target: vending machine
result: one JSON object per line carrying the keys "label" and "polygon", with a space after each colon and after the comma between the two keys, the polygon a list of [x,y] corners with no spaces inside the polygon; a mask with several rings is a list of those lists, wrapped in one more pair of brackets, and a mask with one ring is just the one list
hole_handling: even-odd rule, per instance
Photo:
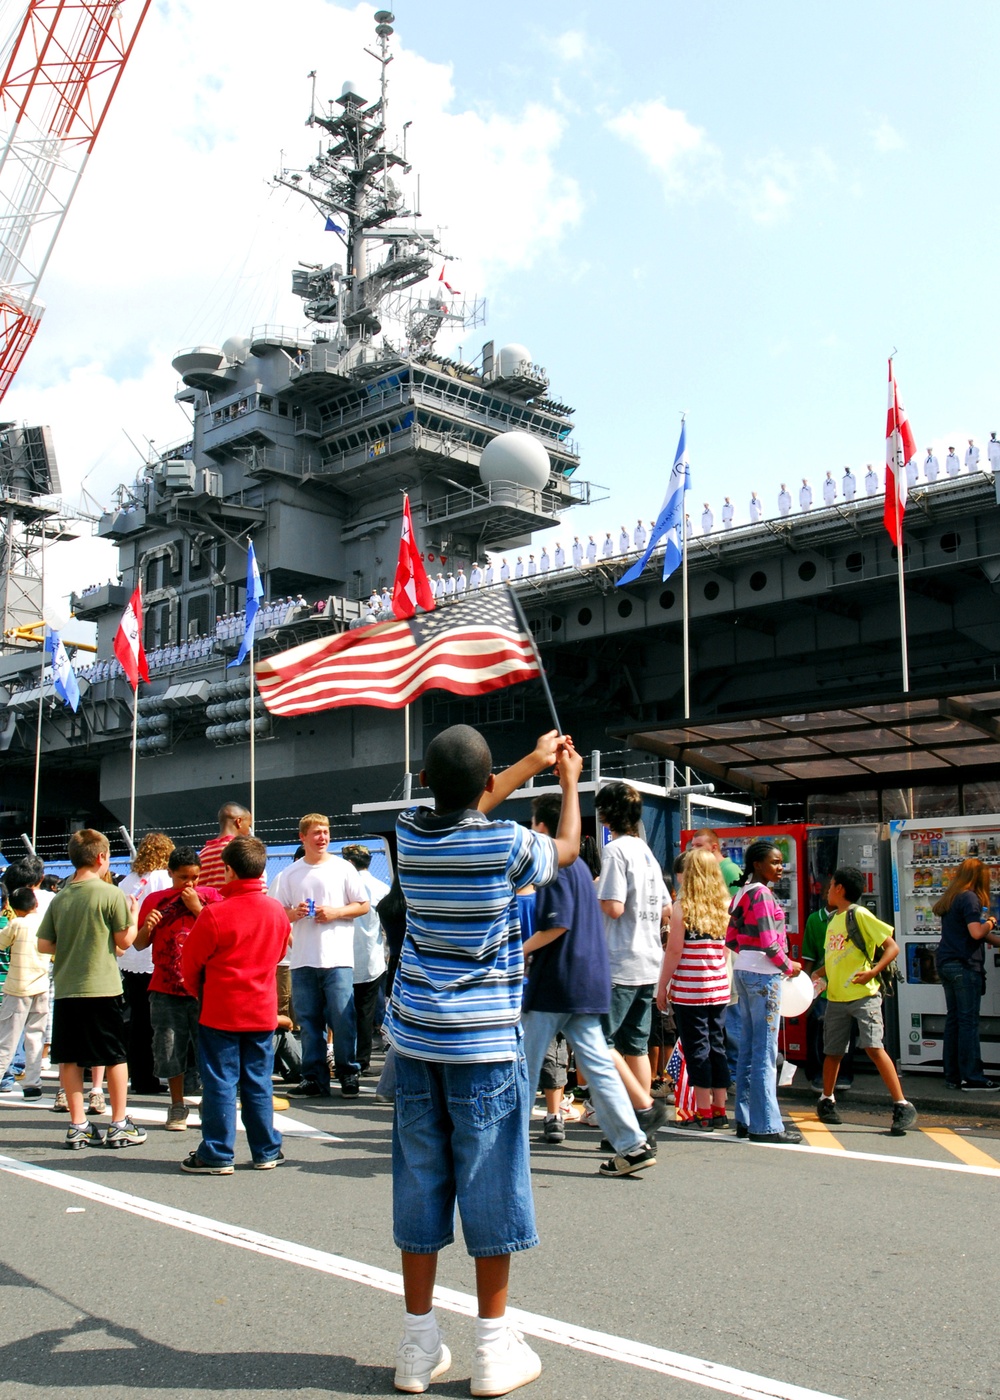
{"label": "vending machine", "polygon": [[[933,906],[952,879],[963,858],[977,857],[990,867],[991,913],[1000,914],[1000,817],[985,816],[924,820],[898,820],[890,823],[893,899],[897,942],[901,947],[898,995],[902,1066],[908,1072],[940,1072],[943,1066],[943,1037],[946,1003],[936,970],[935,953],[940,937],[940,919],[933,914]],[[980,1024],[981,1054],[988,1073],[1000,1071],[1000,950],[985,946],[986,991],[982,999]]]}
{"label": "vending machine", "polygon": [[[783,879],[771,889],[775,897],[784,910],[791,958],[798,960],[801,953],[801,940],[806,917],[809,913],[807,843],[808,834],[812,828],[806,824],[772,826],[716,828],[723,854],[742,867],[747,847],[755,841],[765,838],[772,839],[781,852],[784,865]],[[806,1055],[806,1015],[793,1018],[784,1018],[782,1022],[781,1047],[786,1058],[797,1063],[804,1062]],[[681,849],[685,851],[695,830],[686,830],[681,833]]]}

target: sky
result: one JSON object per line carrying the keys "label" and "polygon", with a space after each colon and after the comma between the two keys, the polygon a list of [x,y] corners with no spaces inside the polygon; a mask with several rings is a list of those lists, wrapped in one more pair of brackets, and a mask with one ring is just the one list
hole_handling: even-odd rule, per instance
{"label": "sky", "polygon": [[[997,55],[1000,7],[977,0],[842,0],[836,7],[782,1],[549,5],[513,0],[496,9],[448,0],[398,0],[389,126],[411,119],[407,151],[421,180],[422,224],[440,227],[452,285],[487,298],[488,325],[458,334],[450,348],[473,360],[486,340],[523,343],[550,374],[552,395],[574,407],[581,477],[608,488],[608,499],[573,513],[547,539],[612,530],[658,513],[685,411],[694,518],[729,494],[742,520],[753,488],[773,514],[780,482],[812,481],[884,461],[886,359],[893,350],[903,399],[921,451],[986,440],[999,427]],[[279,164],[303,167],[318,139],[307,127],[310,69],[317,69],[320,97],[335,97],[347,77],[374,99],[373,7],[320,0],[155,0],[45,275],[43,325],[2,407],[7,418],[52,425],[66,499],[79,501],[81,485],[105,507],[148,449],[184,439],[187,427],[170,358],[183,346],[220,343],[265,322],[300,323],[289,271],[299,261],[337,260],[339,250],[304,201],[268,183]],[[108,578],[115,560],[109,545],[87,539],[49,551],[51,594]]]}

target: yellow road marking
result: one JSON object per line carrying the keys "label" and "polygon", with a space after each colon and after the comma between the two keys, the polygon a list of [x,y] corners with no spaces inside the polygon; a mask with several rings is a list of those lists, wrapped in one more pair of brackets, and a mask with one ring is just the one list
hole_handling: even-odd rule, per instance
{"label": "yellow road marking", "polygon": [[920,1130],[929,1138],[961,1161],[969,1165],[997,1167],[998,1163],[997,1159],[984,1152],[951,1129],[943,1128],[921,1128]]}
{"label": "yellow road marking", "polygon": [[815,1112],[791,1111],[787,1116],[802,1133],[805,1142],[810,1146],[846,1150],[827,1125],[820,1122]]}

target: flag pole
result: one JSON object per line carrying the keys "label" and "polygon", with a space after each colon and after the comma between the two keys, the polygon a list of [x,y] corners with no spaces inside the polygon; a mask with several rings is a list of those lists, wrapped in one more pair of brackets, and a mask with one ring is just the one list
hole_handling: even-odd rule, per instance
{"label": "flag pole", "polygon": [[[135,663],[136,669],[136,679],[133,694],[133,704],[131,748],[130,794],[129,817],[128,829],[130,838],[134,843],[134,836],[135,830],[134,823],[136,784],[137,730],[138,708],[138,685],[139,681],[138,666],[138,659],[139,653],[137,650]],[[141,615],[141,576],[136,587],[139,593],[140,611]],[[138,648],[143,648],[141,628],[138,637]]]}
{"label": "flag pole", "polygon": [[410,772],[410,746],[411,742],[410,729],[410,705],[408,702],[404,707],[404,759],[403,796],[404,800],[409,800],[412,794],[412,776]]}
{"label": "flag pole", "polygon": [[249,754],[249,771],[250,809],[252,817],[255,812],[255,690],[254,667],[254,645],[252,640],[248,651],[249,667],[249,710],[250,728],[249,741],[250,745]]}
{"label": "flag pole", "polygon": [[560,736],[564,732],[559,721],[551,691],[536,643],[522,608],[519,598],[509,579],[506,584],[514,611],[523,630],[529,640],[536,663],[539,669],[539,676],[554,728]]}
{"label": "flag pole", "polygon": [[899,505],[899,490],[900,472],[905,470],[905,465],[901,461],[904,452],[899,447],[896,454],[897,458],[895,501],[896,534],[898,542],[896,546],[901,638],[902,688],[904,694],[908,693],[909,689],[907,632],[904,581],[904,550],[901,515]]}
{"label": "flag pole", "polygon": [[[690,718],[691,703],[690,692],[689,590],[688,585],[688,517],[686,509],[686,484],[681,497],[682,565],[682,650],[684,713],[685,721]],[[691,807],[690,796],[686,794],[682,797],[682,827],[688,830],[691,826]],[[685,767],[685,785],[690,787],[692,779],[690,767]],[[686,419],[686,415],[682,413],[682,426]]]}
{"label": "flag pole", "polygon": [[40,608],[43,620],[41,654],[39,672],[39,699],[36,731],[31,842],[34,848],[36,842],[40,783],[40,765],[42,730],[47,623],[44,622],[45,596],[45,541],[46,537],[45,524],[43,519],[41,539],[41,573]]}

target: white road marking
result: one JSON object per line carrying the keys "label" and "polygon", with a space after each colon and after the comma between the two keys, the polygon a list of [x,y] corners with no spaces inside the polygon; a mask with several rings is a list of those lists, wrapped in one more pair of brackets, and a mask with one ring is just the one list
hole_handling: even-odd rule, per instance
{"label": "white road marking", "polygon": [[[0,1171],[209,1239],[397,1295],[402,1296],[402,1279],[399,1274],[149,1200],[58,1171],[0,1156]],[[676,1378],[746,1400],[839,1400],[835,1396],[532,1313],[511,1309],[507,1317],[522,1331],[545,1341]],[[450,1289],[436,1288],[434,1296],[435,1305],[446,1311],[471,1317],[478,1311],[475,1297]]]}
{"label": "white road marking", "polygon": [[[748,1143],[737,1139],[732,1134],[720,1135],[706,1135],[697,1138],[698,1142],[730,1143],[746,1150],[761,1148],[783,1152],[791,1152],[832,1157],[840,1161],[849,1160],[858,1160],[952,1172],[1000,1177],[1000,1164],[994,1167],[965,1164],[959,1162],[941,1161],[877,1153],[861,1152],[847,1149],[812,1146],[805,1144]],[[665,1124],[660,1126],[658,1132],[671,1132],[691,1140],[692,1134],[687,1130],[674,1129]]]}
{"label": "white road marking", "polygon": [[[310,1139],[316,1141],[340,1142],[345,1140],[311,1126],[281,1112],[275,1121],[280,1132],[290,1137]],[[153,1125],[164,1125],[167,1118],[167,1109],[130,1105],[128,1109],[129,1116],[137,1123]],[[47,1100],[24,1100],[19,1093],[17,1098],[12,1099],[0,1094],[0,1107],[20,1107],[51,1112],[51,1102]],[[200,1127],[200,1116],[192,1109],[187,1120],[189,1128]],[[244,1131],[242,1122],[237,1118],[237,1131]],[[68,1122],[67,1114],[58,1115],[59,1120]],[[200,1101],[192,1098],[189,1102],[193,1105]],[[99,1126],[103,1126],[98,1120],[92,1119]]]}

